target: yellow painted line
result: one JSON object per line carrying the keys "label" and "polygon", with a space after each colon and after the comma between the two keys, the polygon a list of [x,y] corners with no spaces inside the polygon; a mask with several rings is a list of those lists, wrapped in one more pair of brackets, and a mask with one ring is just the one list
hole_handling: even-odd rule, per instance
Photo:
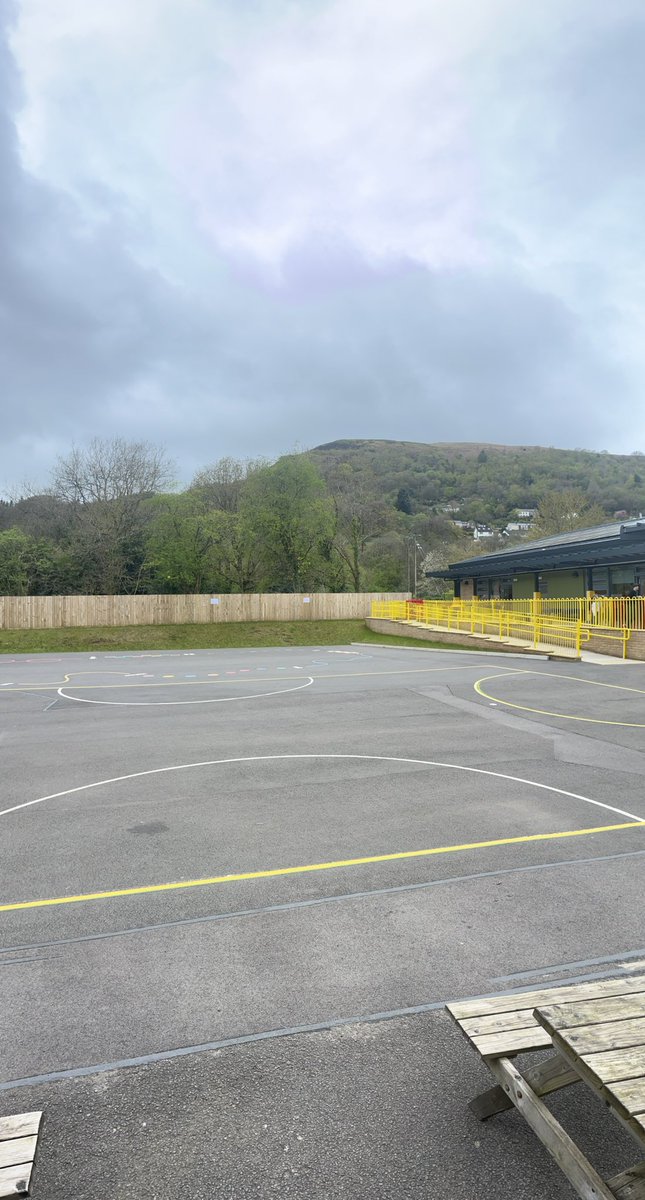
{"label": "yellow painted line", "polygon": [[[521,704],[500,698],[484,690],[481,685],[485,682],[497,678],[504,678],[505,675],[495,675],[483,677],[475,682],[473,686],[475,691],[484,698],[507,707],[536,714],[587,723],[591,723],[612,726],[634,728],[645,728],[645,723],[629,722],[587,717],[569,713],[552,711]],[[546,672],[516,671],[515,674],[543,675],[562,680],[568,680],[621,690],[645,694],[643,690],[620,685],[608,684],[573,676],[563,676],[556,673]]]}
{"label": "yellow painted line", "polygon": [[[72,687],[76,690],[100,690],[113,689],[187,686],[221,684],[243,684],[265,682],[282,682],[290,677],[286,674],[279,677],[264,677],[260,680],[254,677],[246,680],[228,678],[215,680],[210,678],[206,679],[177,680],[173,683],[162,683],[157,681],[150,683],[130,683],[77,685],[67,680],[56,683],[33,685],[27,684],[21,687],[9,687],[2,689],[6,693],[51,690],[60,687]],[[470,670],[477,669],[473,664],[451,667],[420,668],[382,671],[346,672],[311,677],[320,680],[346,678],[352,678],[360,676],[405,675],[415,673],[427,673],[449,671]]]}
{"label": "yellow painted line", "polygon": [[0,912],[62,905],[128,896],[179,890],[235,882],[315,872],[383,862],[432,856],[514,844],[554,840],[602,833],[637,827],[645,827],[645,821],[631,821],[618,824],[539,834],[526,835],[417,850],[405,851],[326,862],[215,876],[191,880],[139,886],[84,894],[10,903],[0,905]]}

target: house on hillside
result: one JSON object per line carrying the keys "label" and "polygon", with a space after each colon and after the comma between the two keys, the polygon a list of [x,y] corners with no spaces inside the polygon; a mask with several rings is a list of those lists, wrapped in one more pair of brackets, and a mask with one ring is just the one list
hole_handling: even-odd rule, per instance
{"label": "house on hillside", "polygon": [[505,534],[509,534],[517,532],[528,532],[531,528],[531,523],[524,521],[509,521],[502,532]]}
{"label": "house on hillside", "polygon": [[517,546],[453,563],[444,571],[431,573],[454,582],[455,595],[464,598],[528,598],[537,592],[550,597],[570,597],[583,596],[590,590],[606,596],[627,594],[637,587],[645,595],[645,518],[622,522],[616,522],[524,542]]}

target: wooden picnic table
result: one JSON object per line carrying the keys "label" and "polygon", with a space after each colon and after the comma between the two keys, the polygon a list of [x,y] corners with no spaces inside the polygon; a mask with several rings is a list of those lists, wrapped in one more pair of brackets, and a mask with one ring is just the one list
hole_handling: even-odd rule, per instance
{"label": "wooden picnic table", "polygon": [[31,1175],[35,1156],[42,1114],[38,1111],[18,1114],[0,1118],[0,1197],[12,1197],[28,1195]]}
{"label": "wooden picnic table", "polygon": [[[635,1139],[643,1151],[645,1147],[645,978],[641,990],[618,996],[539,1007],[534,1010],[535,1019],[549,1035],[558,1054],[606,1105]],[[645,1162],[627,1173],[622,1192],[617,1190],[616,1181],[611,1181],[613,1194],[632,1198],[645,1197]]]}
{"label": "wooden picnic table", "polygon": [[[473,1111],[482,1121],[515,1105],[552,1155],[583,1200],[645,1200],[645,1161],[604,1181],[542,1101],[543,1095],[581,1081],[588,1085],[645,1150],[645,975],[512,994],[508,993],[447,1005],[449,1011],[463,1032],[485,1060],[499,1084],[470,1103]],[[556,1050],[553,1056],[520,1071],[513,1060],[517,1055],[550,1048]]]}

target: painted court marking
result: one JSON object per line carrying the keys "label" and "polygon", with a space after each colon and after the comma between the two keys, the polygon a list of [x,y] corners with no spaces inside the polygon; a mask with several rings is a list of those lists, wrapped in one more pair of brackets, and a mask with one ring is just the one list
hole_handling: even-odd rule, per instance
{"label": "painted court marking", "polygon": [[[306,682],[290,687],[256,694],[227,697],[209,697],[201,700],[143,701],[113,701],[93,699],[71,695],[65,692],[63,688],[57,689],[60,697],[79,703],[107,706],[128,706],[132,707],[155,706],[155,707],[223,703],[247,700],[287,694],[310,687],[314,682],[313,677],[307,677]],[[208,680],[209,685],[216,686],[216,681]],[[251,682],[246,680],[225,682]],[[174,686],[160,684],[157,686]]]}
{"label": "painted court marking", "polygon": [[[456,671],[473,671],[479,669],[479,664],[468,663],[456,666],[446,667],[401,668],[384,670],[351,671],[329,674],[313,678],[323,680],[375,676],[405,675],[421,673],[440,673]],[[175,680],[174,684],[146,683],[130,683],[126,685],[120,683],[100,684],[102,683],[73,685],[76,690],[99,690],[124,688],[145,688],[167,686],[195,686],[212,683],[210,679],[196,679],[190,685],[184,680]],[[66,675],[62,681],[36,684],[24,684],[20,686],[12,686],[12,690],[18,692],[56,690],[69,684],[73,674],[86,674],[90,672],[75,672]],[[123,676],[124,672],[104,672]],[[234,675],[237,671],[227,671],[226,675]],[[515,673],[515,669],[509,668],[507,673]],[[235,680],[234,682],[246,683],[246,680]],[[265,682],[274,681],[271,676]],[[231,680],[221,680],[218,682],[232,682]],[[256,668],[263,671],[268,668]],[[327,665],[323,663],[311,665]]]}
{"label": "painted court marking", "polygon": [[[385,887],[298,899],[251,908],[226,910],[199,916],[186,917],[146,924],[21,944],[0,947],[0,966],[26,961],[36,961],[6,957],[27,951],[55,948],[87,942],[102,941],[195,925],[223,922],[361,900],[370,900],[389,895],[393,896],[505,876],[538,873],[572,867],[580,868],[601,863],[616,863],[628,859],[645,857],[645,849],[601,855],[528,864],[464,874],[443,876],[434,879]],[[567,965],[580,966],[645,956],[645,949],[600,959],[582,960]],[[536,975],[544,972],[540,970],[525,972],[501,979]]]}
{"label": "painted court marking", "polygon": [[268,869],[157,884],[136,886],[125,888],[67,896],[0,904],[0,912],[57,906],[129,896],[172,891],[228,883],[323,871],[384,862],[432,856],[521,843],[536,842],[583,836],[643,826],[645,822],[637,820],[618,824],[572,830],[518,836],[416,850],[396,852],[327,862]]}
{"label": "painted court marking", "polygon": [[177,881],[63,897],[11,903],[0,906],[0,911],[65,904],[121,896],[182,889],[237,881],[303,873],[410,858],[422,857],[510,844],[558,839],[644,825],[645,818],[588,797],[553,786],[498,772],[459,764],[386,756],[347,754],[284,754],[278,755],[244,756],[182,764],[132,773],[79,786],[19,804],[0,812],[0,817],[54,799],[89,791],[116,783],[172,772],[237,763],[251,762],[309,760],[339,760],[392,762],[442,768],[506,780],[578,800],[628,818],[623,824],[489,840],[420,850],[404,851],[333,861],[214,876],[190,881]]}
{"label": "painted court marking", "polygon": [[485,690],[481,685],[496,678],[504,678],[510,675],[546,676],[560,680],[577,682],[597,687],[601,687],[644,695],[645,690],[624,685],[612,684],[576,676],[561,675],[557,673],[541,671],[517,670],[483,677],[476,681],[473,686],[475,691],[481,696],[494,703],[539,715],[545,715],[579,722],[631,728],[645,728],[645,723],[619,721],[606,719],[587,717],[570,713],[553,711],[518,703],[503,699]]}
{"label": "painted court marking", "polygon": [[435,767],[507,780],[571,798],[615,813],[639,824],[645,822],[645,818],[609,804],[547,784],[477,767],[434,760],[425,760],[396,756],[369,755],[342,753],[294,753],[288,754],[238,756],[173,765],[136,772],[89,783],[31,800],[0,811],[0,817],[55,799],[134,779],[174,772],[214,766],[247,762],[325,760],[376,761]]}

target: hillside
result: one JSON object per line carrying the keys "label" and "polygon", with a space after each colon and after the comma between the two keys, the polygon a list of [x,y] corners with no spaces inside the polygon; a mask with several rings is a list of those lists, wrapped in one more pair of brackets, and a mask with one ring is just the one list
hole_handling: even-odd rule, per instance
{"label": "hillside", "polygon": [[645,511],[645,456],[640,454],[622,455],[582,450],[570,450],[533,446],[510,446],[476,443],[444,443],[430,444],[381,440],[338,440],[314,448],[308,454],[328,480],[345,464],[349,466],[364,489],[379,495],[394,505],[401,493],[409,496],[411,513],[439,512],[448,502],[459,506],[459,519],[502,525],[517,509],[537,508],[544,494],[568,488],[581,489],[610,516],[623,509],[630,514]]}

